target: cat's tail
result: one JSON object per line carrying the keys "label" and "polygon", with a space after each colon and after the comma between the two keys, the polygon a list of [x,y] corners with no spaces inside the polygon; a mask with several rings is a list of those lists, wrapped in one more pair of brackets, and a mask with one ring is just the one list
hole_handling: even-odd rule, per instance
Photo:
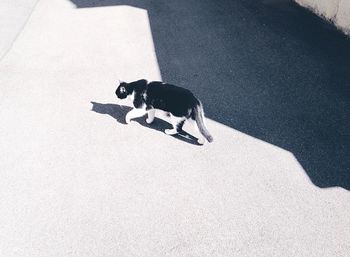
{"label": "cat's tail", "polygon": [[193,109],[194,118],[200,132],[208,141],[208,142],[212,142],[213,141],[213,137],[212,136],[209,132],[204,122],[204,112],[202,104],[198,100],[198,103]]}

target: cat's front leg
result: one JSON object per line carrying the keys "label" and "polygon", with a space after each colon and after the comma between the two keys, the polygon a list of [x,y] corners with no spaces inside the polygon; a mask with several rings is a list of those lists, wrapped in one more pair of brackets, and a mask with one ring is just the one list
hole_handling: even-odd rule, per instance
{"label": "cat's front leg", "polygon": [[133,109],[127,113],[125,120],[127,124],[130,124],[131,120],[132,119],[144,116],[146,113],[147,112],[143,109],[133,108],[135,109]]}
{"label": "cat's front leg", "polygon": [[127,113],[126,118],[125,116],[125,120],[126,124],[130,124],[131,120],[129,113],[131,112]]}
{"label": "cat's front leg", "polygon": [[153,122],[155,117],[155,109],[152,109],[148,111],[148,118],[146,120],[147,123],[149,124]]}

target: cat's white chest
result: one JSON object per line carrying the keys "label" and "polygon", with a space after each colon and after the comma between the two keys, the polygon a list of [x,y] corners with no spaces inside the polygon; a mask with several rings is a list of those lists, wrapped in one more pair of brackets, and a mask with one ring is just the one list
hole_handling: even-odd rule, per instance
{"label": "cat's white chest", "polygon": [[127,101],[131,103],[133,103],[135,96],[135,92],[133,92],[133,93],[127,96]]}

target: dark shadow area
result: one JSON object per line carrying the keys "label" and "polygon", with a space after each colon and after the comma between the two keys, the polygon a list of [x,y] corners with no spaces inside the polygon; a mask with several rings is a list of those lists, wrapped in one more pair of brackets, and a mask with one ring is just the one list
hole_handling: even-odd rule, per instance
{"label": "dark shadow area", "polygon": [[[115,119],[119,123],[126,125],[125,118],[126,114],[132,109],[131,107],[114,104],[104,104],[91,101],[92,105],[91,111],[101,114],[105,114],[109,115]],[[167,129],[172,128],[171,124],[161,119],[156,118],[152,124],[147,124],[145,121],[145,117],[141,117],[132,120],[137,122],[141,125],[148,128],[164,133],[164,130]],[[173,137],[182,141],[195,145],[199,145],[195,137],[182,130],[177,135],[173,135]]]}
{"label": "dark shadow area", "polygon": [[186,0],[169,1],[153,0],[148,1],[120,0],[93,1],[83,0],[71,0],[79,8],[121,5],[128,5],[144,9],[148,11],[157,56],[163,80],[191,89],[203,102],[207,117],[257,138],[285,149],[293,153],[314,184],[322,188],[336,186],[350,189],[350,65],[350,40],[330,25],[308,11],[287,0],[232,0],[204,1]]}

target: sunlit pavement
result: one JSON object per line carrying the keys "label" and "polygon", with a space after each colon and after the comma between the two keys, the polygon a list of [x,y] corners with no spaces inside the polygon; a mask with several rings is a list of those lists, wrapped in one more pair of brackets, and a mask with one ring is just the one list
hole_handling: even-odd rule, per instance
{"label": "sunlit pavement", "polygon": [[292,152],[263,141],[212,119],[208,119],[208,127],[215,139],[214,143],[200,146],[163,134],[164,124],[159,120],[149,128],[141,119],[125,126],[123,118],[128,109],[114,94],[118,79],[129,81],[141,78],[161,81],[162,75],[159,67],[147,10],[122,4],[95,8],[78,8],[73,2],[66,0],[39,0],[23,29],[8,37],[7,50],[0,63],[0,256],[12,257],[87,256],[263,256],[348,256],[350,251],[350,195],[348,190],[340,187],[321,188],[314,185]]}

